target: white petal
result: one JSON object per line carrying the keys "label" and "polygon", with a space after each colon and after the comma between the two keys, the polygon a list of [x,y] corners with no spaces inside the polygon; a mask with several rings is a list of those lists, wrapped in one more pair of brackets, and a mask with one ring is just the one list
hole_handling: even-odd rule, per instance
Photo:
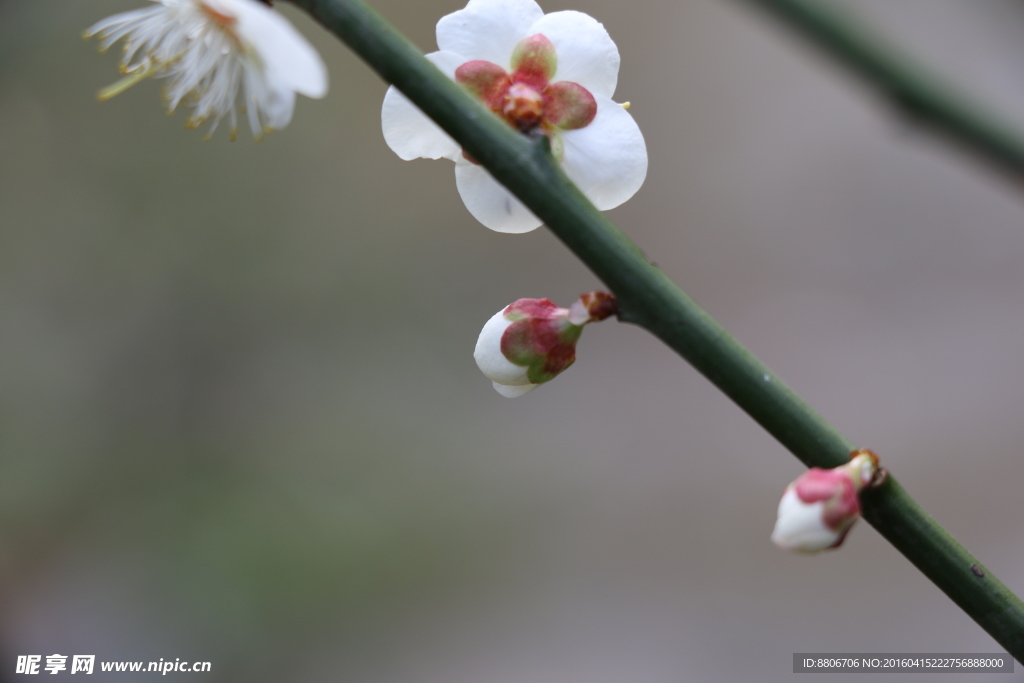
{"label": "white petal", "polygon": [[[279,86],[270,91],[262,103],[261,115],[267,128],[279,130],[287,126],[293,115],[296,97],[295,92],[289,88]],[[270,84],[273,86],[278,84]]]}
{"label": "white petal", "polygon": [[788,550],[809,553],[822,551],[831,547],[839,537],[839,533],[827,527],[824,523],[824,503],[820,502],[809,504],[802,502],[792,488],[788,488],[779,504],[777,521],[771,537],[772,542],[778,547]]}
{"label": "white petal", "polygon": [[490,318],[483,328],[478,338],[474,351],[474,358],[478,366],[485,376],[497,384],[522,386],[530,384],[527,375],[528,368],[511,363],[501,351],[501,340],[504,333],[513,322],[504,317],[504,308]]}
{"label": "white petal", "polygon": [[102,43],[102,49],[105,50],[116,41],[155,15],[165,13],[167,8],[160,6],[149,6],[110,16],[94,24],[84,32],[84,36],[88,38],[101,33]]}
{"label": "white petal", "polygon": [[503,385],[493,381],[493,386],[496,391],[504,397],[513,398],[523,395],[540,385],[535,384],[519,385],[515,386]]}
{"label": "white petal", "polygon": [[203,0],[209,7],[238,18],[237,35],[256,51],[266,70],[269,80],[287,87],[294,91],[312,98],[321,98],[326,94],[328,85],[326,68],[318,53],[299,31],[292,26],[282,15],[257,0]]}
{"label": "white petal", "polygon": [[[461,158],[462,153],[461,146],[448,135],[392,85],[385,95],[381,113],[383,134],[388,145],[402,160],[409,160],[422,157],[431,159],[448,158],[454,160]],[[461,56],[448,52],[435,52],[425,56],[432,62],[447,76],[454,79],[455,69],[466,61]]]}
{"label": "white petal", "polygon": [[561,132],[564,148],[563,167],[567,175],[600,210],[608,210],[618,206],[633,196],[643,183],[646,176],[648,160],[644,139],[633,117],[618,104],[605,97],[595,97],[598,107],[594,120],[585,128]]}
{"label": "white petal", "polygon": [[611,39],[603,25],[589,15],[575,11],[561,11],[546,15],[528,29],[528,35],[541,33],[551,40],[557,52],[557,67],[553,81],[571,81],[585,87],[595,96],[611,97],[616,87],[620,58],[616,45]]}
{"label": "white petal", "polygon": [[503,186],[494,179],[485,168],[460,158],[455,166],[457,188],[467,208],[473,216],[485,226],[495,231],[507,233],[524,233],[535,229],[543,223]]}
{"label": "white petal", "polygon": [[529,35],[528,28],[543,17],[543,12],[534,0],[471,0],[465,8],[445,16],[438,22],[436,32],[438,46],[441,51],[450,51],[465,56],[467,60],[486,60],[508,69],[513,49],[518,42]]}

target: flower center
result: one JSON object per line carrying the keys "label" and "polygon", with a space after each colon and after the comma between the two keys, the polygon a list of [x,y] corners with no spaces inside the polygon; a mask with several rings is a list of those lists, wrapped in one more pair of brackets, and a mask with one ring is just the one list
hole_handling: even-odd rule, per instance
{"label": "flower center", "polygon": [[537,89],[524,83],[513,83],[504,96],[503,115],[513,126],[522,132],[529,132],[541,125],[544,115],[544,97]]}
{"label": "flower center", "polygon": [[215,23],[222,28],[230,32],[232,28],[238,21],[237,17],[226,14],[215,9],[205,2],[199,2],[201,11]]}
{"label": "flower center", "polygon": [[541,134],[550,138],[555,156],[559,159],[559,132],[582,128],[590,124],[597,112],[597,102],[589,91],[577,83],[566,81],[553,81],[557,68],[556,48],[544,34],[535,34],[524,39],[515,47],[510,61],[511,72],[496,64],[482,60],[474,60],[463,64],[455,70],[455,80],[466,88],[496,114],[521,133],[535,135]]}

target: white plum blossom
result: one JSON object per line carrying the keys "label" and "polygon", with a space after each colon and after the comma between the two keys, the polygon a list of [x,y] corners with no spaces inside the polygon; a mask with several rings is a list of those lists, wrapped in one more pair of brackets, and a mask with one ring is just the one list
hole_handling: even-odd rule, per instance
{"label": "white plum blossom", "polygon": [[873,482],[878,471],[878,458],[873,452],[863,449],[852,452],[849,464],[830,469],[811,468],[788,486],[779,504],[776,525],[770,538],[777,547],[797,552],[814,553],[838,547],[860,515],[861,508],[858,493]]}
{"label": "white plum blossom", "polygon": [[327,71],[317,52],[286,19],[260,0],[150,0],[150,6],[110,16],[87,29],[86,38],[98,34],[102,51],[124,38],[124,53],[120,66],[125,78],[99,92],[100,99],[108,99],[149,76],[168,79],[163,98],[170,113],[182,102],[194,108],[186,125],[195,128],[210,120],[210,135],[225,116],[229,122],[233,139],[237,133],[239,89],[243,90],[241,109],[245,112],[254,136],[258,139],[265,133],[288,125],[292,116],[297,93],[318,99],[327,92]]}
{"label": "white plum blossom", "polygon": [[[534,0],[470,0],[466,7],[442,18],[435,29],[439,51],[426,55],[445,74],[465,87],[492,111],[524,134],[549,137],[553,153],[569,177],[600,210],[612,209],[629,199],[641,187],[647,172],[647,154],[643,136],[626,107],[613,101],[620,61],[618,50],[602,24],[588,15],[571,10],[545,14]],[[542,222],[483,168],[464,153],[461,147],[393,86],[387,92],[382,109],[382,127],[386,142],[402,159],[447,158],[455,162],[457,188],[470,213],[487,227],[500,232],[519,233],[536,229]]]}
{"label": "white plum blossom", "polygon": [[502,396],[513,398],[523,395],[542,383],[549,381],[575,362],[575,347],[585,325],[590,322],[597,322],[617,313],[617,302],[613,295],[603,292],[591,292],[581,296],[570,308],[560,308],[548,299],[520,299],[495,314],[483,327],[474,350],[474,357],[479,368]]}

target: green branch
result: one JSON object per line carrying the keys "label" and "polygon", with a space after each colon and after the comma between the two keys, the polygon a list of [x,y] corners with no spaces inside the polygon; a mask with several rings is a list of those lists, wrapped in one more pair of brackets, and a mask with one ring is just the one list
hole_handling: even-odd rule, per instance
{"label": "green branch", "polygon": [[917,64],[835,3],[821,0],[742,0],[772,15],[863,81],[907,117],[930,127],[978,158],[1006,174],[1017,187],[1024,178],[1024,135],[922,66]]}
{"label": "green branch", "polygon": [[[846,462],[854,445],[817,414],[640,253],[639,249],[582,195],[553,161],[544,142],[532,142],[512,130],[421,56],[421,52],[360,0],[292,0],[339,37],[386,80],[394,84],[532,210],[618,296],[622,319],[646,328],[679,353],[808,466],[833,467]],[[981,564],[929,517],[891,476],[883,485],[864,496],[865,518],[928,577],[1020,661],[1024,661],[1024,604],[986,570],[971,571]]]}

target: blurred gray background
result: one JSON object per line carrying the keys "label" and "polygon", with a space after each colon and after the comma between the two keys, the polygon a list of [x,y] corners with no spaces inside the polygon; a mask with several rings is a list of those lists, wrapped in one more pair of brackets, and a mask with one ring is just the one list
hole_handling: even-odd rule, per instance
{"label": "blurred gray background", "polygon": [[[142,4],[131,0],[0,0],[0,680],[11,680],[17,654],[95,654],[99,660],[211,660],[211,674],[169,674],[186,680],[393,683],[674,683],[685,681],[790,681],[792,652],[994,652],[1001,648],[869,527],[859,524],[841,551],[809,559],[777,551],[768,541],[779,496],[802,465],[687,365],[644,331],[612,321],[587,329],[573,369],[520,400],[498,397],[471,360],[476,334],[490,315],[516,298],[548,296],[563,304],[600,283],[547,232],[502,236],[477,225],[459,200],[448,161],[400,162],[380,135],[379,108],[386,86],[334,38],[284,2],[279,8],[315,43],[330,68],[331,90],[324,102],[300,99],[292,126],[258,144],[184,130],[184,113],[164,116],[154,81],[100,104],[94,92],[116,79],[117,50],[102,56],[79,36],[95,20]],[[734,0],[643,2],[544,2],[544,10],[579,9],[604,22],[624,59],[616,99],[627,100],[648,141],[651,168],[644,188],[611,216],[680,285],[855,443],[876,450],[920,502],[1018,594],[1024,592],[1024,461],[1024,192],[888,113],[868,92],[771,22]],[[1024,2],[1013,0],[850,0],[851,5],[893,39],[1024,128]],[[435,49],[433,24],[462,0],[378,0],[374,5],[426,51]]]}

